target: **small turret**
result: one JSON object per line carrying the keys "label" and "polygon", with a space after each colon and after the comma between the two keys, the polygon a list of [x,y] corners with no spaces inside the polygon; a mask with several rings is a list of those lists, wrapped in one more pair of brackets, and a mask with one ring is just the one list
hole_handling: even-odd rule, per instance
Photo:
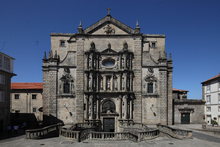
{"label": "small turret", "polygon": [[46,61],[47,59],[47,55],[45,50],[43,60]]}
{"label": "small turret", "polygon": [[137,20],[136,25],[134,32],[136,34],[140,34],[140,29],[139,22]]}
{"label": "small turret", "polygon": [[84,32],[82,25],[82,22],[80,21],[79,25],[77,29],[78,29],[78,33],[81,34],[85,33]]}

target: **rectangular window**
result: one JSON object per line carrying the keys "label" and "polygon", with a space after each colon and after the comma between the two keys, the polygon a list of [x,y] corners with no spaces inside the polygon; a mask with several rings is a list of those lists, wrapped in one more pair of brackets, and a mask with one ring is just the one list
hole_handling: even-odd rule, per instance
{"label": "rectangular window", "polygon": [[68,82],[64,82],[63,87],[63,93],[67,94],[70,93],[70,83]]}
{"label": "rectangular window", "polygon": [[152,48],[156,48],[156,42],[152,42],[151,46]]}
{"label": "rectangular window", "polygon": [[32,94],[32,99],[37,99],[37,95],[36,94]]}
{"label": "rectangular window", "polygon": [[220,91],[220,82],[218,82],[218,87]]}
{"label": "rectangular window", "polygon": [[15,99],[19,99],[20,97],[20,95],[19,94],[15,94],[14,97]]}
{"label": "rectangular window", "polygon": [[220,112],[220,106],[218,106],[218,112]]}
{"label": "rectangular window", "polygon": [[65,41],[64,40],[60,40],[60,45],[61,47],[65,47]]}
{"label": "rectangular window", "polygon": [[211,95],[207,95],[206,98],[206,102],[210,104],[211,102]]}
{"label": "rectangular window", "polygon": [[207,92],[210,92],[211,90],[211,85],[207,85]]}
{"label": "rectangular window", "polygon": [[35,106],[33,109],[33,113],[36,112],[37,112],[37,108]]}
{"label": "rectangular window", "polygon": [[207,107],[207,112],[211,112],[211,107]]}
{"label": "rectangular window", "polygon": [[147,86],[147,93],[153,93],[154,89],[153,91],[153,83],[151,82],[147,84],[148,88]]}

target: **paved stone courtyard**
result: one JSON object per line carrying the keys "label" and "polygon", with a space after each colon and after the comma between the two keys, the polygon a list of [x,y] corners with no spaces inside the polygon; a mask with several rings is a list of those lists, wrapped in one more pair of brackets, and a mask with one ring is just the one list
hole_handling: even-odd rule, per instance
{"label": "paved stone courtyard", "polygon": [[178,147],[209,147],[207,146],[215,147],[219,147],[220,145],[220,135],[217,135],[210,133],[198,131],[195,129],[200,128],[201,128],[201,125],[178,125],[174,127],[181,128],[183,128],[192,130],[193,128],[193,138],[191,139],[180,140],[167,137],[161,137],[151,140],[135,143],[136,142],[126,141],[116,141],[112,142],[106,141],[80,142],[82,143],[74,142],[65,139],[61,137],[52,138],[48,139],[34,140],[27,140],[24,135],[14,138],[3,140],[0,141],[0,147],[44,147],[42,146],[49,147],[96,147],[94,146],[101,147],[131,147],[135,146],[146,147],[171,147],[169,146]]}

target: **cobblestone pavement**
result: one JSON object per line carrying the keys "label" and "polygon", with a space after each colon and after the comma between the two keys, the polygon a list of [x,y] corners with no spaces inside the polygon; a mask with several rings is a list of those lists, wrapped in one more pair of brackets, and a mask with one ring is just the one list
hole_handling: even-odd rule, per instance
{"label": "cobblestone pavement", "polygon": [[112,142],[108,141],[97,141],[89,142],[87,141],[79,143],[70,141],[72,140],[67,140],[63,138],[59,137],[47,139],[35,140],[30,140],[23,138],[26,136],[21,136],[9,139],[3,140],[0,141],[0,147],[132,147],[136,146],[145,147],[210,147],[220,147],[220,136],[216,136],[216,135],[205,132],[198,131],[193,129],[199,128],[199,126],[195,126],[191,125],[186,126],[180,125],[182,126],[174,126],[174,127],[193,130],[193,139],[189,139],[181,140],[165,137],[159,137],[155,139],[136,143],[135,142],[127,141],[116,141]]}

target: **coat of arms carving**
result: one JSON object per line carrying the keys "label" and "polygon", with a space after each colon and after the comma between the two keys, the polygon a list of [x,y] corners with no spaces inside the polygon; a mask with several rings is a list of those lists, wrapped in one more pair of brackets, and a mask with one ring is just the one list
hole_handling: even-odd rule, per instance
{"label": "coat of arms carving", "polygon": [[109,24],[103,28],[105,33],[109,35],[110,34],[115,34],[115,30],[116,29],[112,28]]}

